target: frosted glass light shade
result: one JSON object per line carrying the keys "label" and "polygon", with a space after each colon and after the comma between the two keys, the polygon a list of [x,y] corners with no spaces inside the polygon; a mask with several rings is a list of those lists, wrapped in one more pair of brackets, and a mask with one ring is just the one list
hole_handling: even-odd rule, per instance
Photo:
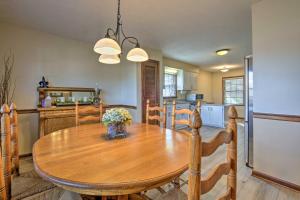
{"label": "frosted glass light shade", "polygon": [[120,59],[118,55],[101,55],[99,58],[99,62],[106,64],[116,64],[120,63]]}
{"label": "frosted glass light shade", "polygon": [[117,55],[121,53],[121,48],[118,43],[114,40],[110,38],[105,38],[98,40],[94,47],[94,51],[100,54],[111,55]]}
{"label": "frosted glass light shade", "polygon": [[144,50],[140,48],[133,48],[133,49],[129,51],[127,55],[127,59],[130,61],[137,62],[143,62],[148,60],[149,58],[149,57],[145,50]]}

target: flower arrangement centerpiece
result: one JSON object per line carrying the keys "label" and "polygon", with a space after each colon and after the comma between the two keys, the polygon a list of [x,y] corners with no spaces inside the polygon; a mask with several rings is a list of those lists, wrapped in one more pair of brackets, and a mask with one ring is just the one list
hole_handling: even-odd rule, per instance
{"label": "flower arrangement centerpiece", "polygon": [[102,121],[105,126],[107,126],[107,135],[109,139],[112,139],[116,137],[125,137],[127,136],[126,125],[130,125],[132,121],[132,117],[128,110],[127,110],[123,108],[115,108],[107,110],[103,116]]}

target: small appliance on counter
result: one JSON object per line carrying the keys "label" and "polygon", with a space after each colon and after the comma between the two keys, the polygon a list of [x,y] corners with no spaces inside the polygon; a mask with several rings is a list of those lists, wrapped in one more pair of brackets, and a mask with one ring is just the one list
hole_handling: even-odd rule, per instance
{"label": "small appliance on counter", "polygon": [[188,95],[187,93],[186,100],[191,102],[195,102],[199,100],[201,100],[202,101],[204,97],[204,95],[203,94],[195,93],[189,93]]}

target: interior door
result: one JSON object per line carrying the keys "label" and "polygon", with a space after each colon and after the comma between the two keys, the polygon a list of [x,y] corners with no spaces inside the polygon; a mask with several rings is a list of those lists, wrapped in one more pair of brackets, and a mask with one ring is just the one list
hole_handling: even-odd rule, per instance
{"label": "interior door", "polygon": [[148,98],[150,101],[151,106],[160,104],[160,93],[159,72],[159,61],[149,60],[147,61],[142,63],[141,69],[142,87],[142,122],[146,123],[146,104]]}

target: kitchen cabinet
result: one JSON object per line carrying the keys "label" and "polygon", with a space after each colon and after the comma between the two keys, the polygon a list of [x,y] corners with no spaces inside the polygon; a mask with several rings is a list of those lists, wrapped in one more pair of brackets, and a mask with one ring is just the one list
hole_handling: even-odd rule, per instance
{"label": "kitchen cabinet", "polygon": [[[168,104],[170,105],[167,105],[167,117],[166,124],[167,128],[171,129],[172,123],[171,125],[172,121],[172,109],[173,105],[172,104]],[[179,103],[181,104],[176,104],[176,108],[177,110],[184,109],[188,109],[190,108],[190,104],[188,103]],[[187,119],[188,116],[184,115],[186,114],[179,114],[177,115],[176,116],[176,120]],[[176,125],[175,129],[182,129],[186,127],[185,125]]]}
{"label": "kitchen cabinet", "polygon": [[191,72],[190,74],[191,90],[194,91],[198,91],[199,87],[198,86],[198,73],[195,73]]}
{"label": "kitchen cabinet", "polygon": [[179,70],[177,76],[177,90],[198,90],[198,75],[197,73],[189,72],[183,70]]}
{"label": "kitchen cabinet", "polygon": [[201,116],[203,125],[211,126],[216,127],[224,128],[224,105],[211,105],[207,104],[209,105],[203,105],[201,108]]}

